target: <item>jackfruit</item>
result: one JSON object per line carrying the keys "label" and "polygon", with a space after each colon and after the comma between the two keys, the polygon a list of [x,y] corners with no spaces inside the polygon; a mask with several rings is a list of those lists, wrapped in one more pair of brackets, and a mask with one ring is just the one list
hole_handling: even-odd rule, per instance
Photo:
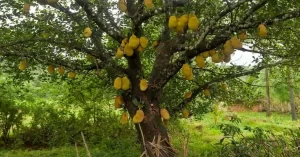
{"label": "jackfruit", "polygon": [[121,59],[123,57],[124,53],[121,49],[122,48],[118,48],[116,54],[116,58]]}
{"label": "jackfruit", "polygon": [[19,67],[20,70],[25,70],[27,66],[27,62],[24,60],[20,62]]}
{"label": "jackfruit", "polygon": [[124,49],[124,53],[128,56],[132,56],[134,52],[134,50],[128,45],[130,44],[126,44]]}
{"label": "jackfruit", "polygon": [[53,5],[57,3],[59,1],[57,0],[47,0],[47,3],[51,5]]}
{"label": "jackfruit", "polygon": [[128,114],[125,112],[123,112],[121,116],[120,122],[123,126],[124,125],[128,123]]}
{"label": "jackfruit", "polygon": [[123,97],[121,96],[116,96],[115,99],[115,109],[116,109],[120,108],[123,103],[124,105]]}
{"label": "jackfruit", "polygon": [[143,91],[147,90],[148,86],[147,80],[146,79],[142,79],[141,81],[140,79],[140,90]]}
{"label": "jackfruit", "polygon": [[139,110],[136,111],[136,113],[133,118],[133,123],[137,124],[138,123],[142,122],[144,118],[144,112],[143,111],[139,109]]}
{"label": "jackfruit", "polygon": [[185,107],[182,112],[183,119],[184,118],[188,118],[189,114],[189,109],[188,111]]}
{"label": "jackfruit", "polygon": [[213,49],[209,51],[210,56],[212,56],[216,54],[216,50]]}
{"label": "jackfruit", "polygon": [[231,44],[234,49],[238,49],[242,48],[242,42],[236,37],[232,37],[230,40]]}
{"label": "jackfruit", "polygon": [[141,53],[142,53],[144,49],[140,44],[137,49],[138,52]]}
{"label": "jackfruit", "polygon": [[169,112],[164,108],[161,108],[160,111],[161,117],[166,120],[169,120],[170,118]]}
{"label": "jackfruit", "polygon": [[197,30],[199,26],[199,22],[196,16],[193,16],[189,18],[188,24],[188,28],[191,30],[196,31]]}
{"label": "jackfruit", "polygon": [[177,22],[177,17],[175,16],[170,16],[168,24],[168,27],[171,29],[175,29],[177,26],[178,20]]}
{"label": "jackfruit", "polygon": [[182,15],[179,19],[179,20],[184,26],[184,27],[188,24],[189,18],[190,17],[186,14]]}
{"label": "jackfruit", "polygon": [[190,68],[191,69],[189,65],[186,63],[184,64],[183,64],[182,68],[182,72],[185,77],[190,76],[188,75],[192,75],[191,74]]}
{"label": "jackfruit", "polygon": [[148,44],[148,39],[145,37],[140,37],[139,41],[140,45],[142,48],[146,48]]}
{"label": "jackfruit", "polygon": [[60,75],[64,75],[65,71],[64,67],[60,66],[60,68],[59,66],[57,70]]}
{"label": "jackfruit", "polygon": [[124,89],[124,91],[129,89],[130,87],[130,79],[129,81],[128,77],[124,76],[126,77],[122,77],[121,82],[122,82],[121,85],[123,91]]}
{"label": "jackfruit", "polygon": [[193,80],[193,76],[192,69],[190,69],[190,75],[189,76],[185,76],[185,79],[190,80],[190,81]]}
{"label": "jackfruit", "polygon": [[50,74],[54,74],[55,73],[55,69],[53,65],[49,65],[47,69]]}
{"label": "jackfruit", "polygon": [[210,56],[209,51],[206,51],[200,54],[203,58],[208,58]]}
{"label": "jackfruit", "polygon": [[222,62],[219,60],[221,60],[219,56],[219,53],[217,53],[213,55],[212,58],[212,62],[217,63]]}
{"label": "jackfruit", "polygon": [[154,7],[152,0],[144,0],[144,5],[149,9],[155,8]]}
{"label": "jackfruit", "polygon": [[30,4],[25,3],[23,7],[23,12],[26,14],[28,14],[30,10]]}
{"label": "jackfruit", "polygon": [[192,92],[188,91],[190,92],[186,92],[184,96],[185,99],[187,99],[191,97],[192,96]]}
{"label": "jackfruit", "polygon": [[246,40],[247,38],[247,33],[246,32],[242,32],[238,34],[238,38],[242,41]]}
{"label": "jackfruit", "polygon": [[121,47],[123,47],[123,49],[128,42],[128,38],[124,38],[121,43]]}
{"label": "jackfruit", "polygon": [[258,35],[261,37],[266,37],[267,35],[267,29],[264,24],[260,24],[258,27]]}
{"label": "jackfruit", "polygon": [[127,5],[125,0],[119,0],[118,5],[119,10],[122,12],[127,12]]}
{"label": "jackfruit", "polygon": [[195,60],[197,65],[199,68],[203,68],[205,66],[205,62],[204,58],[200,55],[196,56]]}
{"label": "jackfruit", "polygon": [[210,95],[210,90],[207,88],[203,90],[205,91],[203,92],[205,96],[209,97]]}
{"label": "jackfruit", "polygon": [[117,77],[114,81],[114,87],[117,91],[118,90],[122,88],[122,79],[119,77]]}
{"label": "jackfruit", "polygon": [[157,40],[153,42],[152,47],[155,49],[159,44],[159,40],[158,42]]}
{"label": "jackfruit", "polygon": [[133,49],[136,49],[139,45],[140,43],[139,38],[138,38],[134,35],[132,35],[129,39],[129,43],[127,45]]}
{"label": "jackfruit", "polygon": [[231,58],[231,55],[225,55],[224,59],[222,60],[226,63],[230,62]]}
{"label": "jackfruit", "polygon": [[232,46],[230,41],[229,40],[227,41],[226,42],[223,47],[224,49],[224,51],[223,51],[225,55],[231,55],[234,51],[234,50]]}
{"label": "jackfruit", "polygon": [[92,35],[92,32],[90,28],[88,27],[85,28],[83,33],[84,37],[88,38],[89,37]]}
{"label": "jackfruit", "polygon": [[70,72],[69,71],[68,76],[70,79],[74,79],[76,77],[76,73],[74,72]]}
{"label": "jackfruit", "polygon": [[185,24],[180,21],[178,21],[177,26],[175,29],[176,32],[179,33],[183,33],[184,31]]}

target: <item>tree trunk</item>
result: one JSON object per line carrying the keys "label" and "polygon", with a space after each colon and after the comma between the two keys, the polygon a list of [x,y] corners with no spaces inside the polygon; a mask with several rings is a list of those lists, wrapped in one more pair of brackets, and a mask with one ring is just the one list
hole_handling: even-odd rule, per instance
{"label": "tree trunk", "polygon": [[[153,102],[147,101],[147,96],[144,100],[138,102],[144,104],[142,110],[144,111],[145,117],[144,115],[144,120],[139,124],[135,124],[138,135],[138,139],[141,144],[141,148],[142,156],[145,157],[171,157],[175,156],[175,152],[171,146],[169,137],[166,128],[163,123],[161,118],[160,111],[160,110],[157,99]],[[136,104],[135,103],[135,98],[133,98],[128,95],[124,96],[124,100],[126,103],[126,107],[132,119],[136,112],[138,108]]]}
{"label": "tree trunk", "polygon": [[291,108],[292,120],[295,120],[293,121],[297,120],[297,117],[295,104],[294,98],[295,100],[294,96],[294,92],[293,83],[291,71],[292,70],[288,69],[288,82],[290,97],[290,104]]}
{"label": "tree trunk", "polygon": [[268,68],[265,68],[266,83],[266,90],[267,98],[266,113],[267,117],[270,117],[271,115],[271,109],[270,111],[271,105],[270,94],[269,79],[269,75]]}

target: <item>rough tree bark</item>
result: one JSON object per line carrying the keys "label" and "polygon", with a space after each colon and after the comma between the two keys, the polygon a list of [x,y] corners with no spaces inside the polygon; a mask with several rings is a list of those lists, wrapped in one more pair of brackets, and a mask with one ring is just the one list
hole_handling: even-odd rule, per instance
{"label": "rough tree bark", "polygon": [[268,68],[265,68],[266,85],[267,102],[266,109],[266,113],[267,117],[270,117],[271,115],[271,111],[270,109],[271,105],[270,94],[269,79],[269,75]]}
{"label": "rough tree bark", "polygon": [[296,112],[294,93],[293,83],[292,76],[292,72],[289,68],[288,70],[288,82],[290,97],[290,104],[291,108],[292,120],[295,120],[293,121],[297,120],[297,116]]}

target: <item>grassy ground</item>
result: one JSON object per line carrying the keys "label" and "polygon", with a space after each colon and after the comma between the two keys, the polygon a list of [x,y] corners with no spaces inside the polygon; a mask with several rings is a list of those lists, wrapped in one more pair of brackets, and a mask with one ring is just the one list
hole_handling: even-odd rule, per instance
{"label": "grassy ground", "polygon": [[[291,121],[291,116],[288,114],[279,114],[275,113],[270,117],[266,117],[265,113],[257,112],[249,112],[229,113],[224,113],[219,116],[218,124],[215,123],[213,114],[209,114],[205,115],[204,120],[198,121],[191,119],[183,119],[176,123],[181,123],[179,124],[170,124],[168,127],[173,145],[179,154],[182,154],[182,149],[184,142],[189,135],[188,151],[190,157],[204,156],[205,152],[211,151],[216,145],[222,137],[222,134],[217,125],[223,123],[229,123],[228,119],[226,119],[226,115],[231,114],[235,114],[242,120],[239,126],[242,130],[245,126],[256,127],[260,127],[266,130],[270,130],[277,134],[282,134],[286,128],[294,128],[292,129],[300,128],[300,123],[296,121]],[[57,148],[44,150],[28,151],[20,150],[0,151],[0,156],[7,157],[72,157],[76,156],[76,152],[74,147],[68,146],[70,147]],[[90,147],[90,151],[92,156],[99,156],[103,157],[116,156],[120,156],[121,153],[123,157],[139,156],[138,145],[132,144],[134,145],[124,147],[119,149],[111,149],[104,146],[100,146]],[[84,148],[78,148],[79,156],[87,156]],[[250,133],[245,132],[245,135],[250,135]]]}

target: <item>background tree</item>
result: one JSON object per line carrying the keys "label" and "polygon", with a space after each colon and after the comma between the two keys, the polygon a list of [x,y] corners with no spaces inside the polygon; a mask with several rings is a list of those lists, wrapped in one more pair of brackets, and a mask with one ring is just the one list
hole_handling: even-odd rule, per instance
{"label": "background tree", "polygon": [[[123,90],[117,90],[117,95],[122,97],[124,102],[123,109],[129,112],[130,116],[136,124],[143,151],[150,156],[172,156],[174,152],[171,148],[167,132],[160,118],[168,119],[168,110],[175,117],[177,112],[183,110],[183,116],[188,118],[188,113],[203,109],[206,105],[194,103],[201,99],[217,99],[224,91],[218,90],[220,83],[246,75],[256,73],[266,67],[287,63],[295,65],[299,54],[296,50],[299,48],[298,40],[298,28],[300,12],[300,2],[296,1],[281,0],[277,1],[265,0],[254,1],[248,0],[241,0],[232,2],[219,0],[207,1],[132,0],[109,1],[95,0],[72,0],[60,1],[40,0],[36,1],[28,0],[0,0],[1,12],[0,16],[1,24],[0,51],[3,69],[7,72],[16,73],[16,79],[31,79],[37,69],[47,69],[53,78],[66,78],[63,70],[67,69],[69,79],[84,78],[89,72],[97,72],[101,69],[106,70],[101,74],[110,78],[111,86],[114,79],[122,76],[121,82],[117,79],[114,84],[115,88],[121,85]],[[229,62],[234,49],[262,54],[264,55],[255,58],[256,64],[249,67],[225,64],[220,62]],[[190,96],[183,97],[185,91],[181,90],[177,93],[173,91],[179,83],[185,85],[187,91],[191,91]],[[170,94],[182,96],[176,98],[176,104],[164,101],[164,97]],[[157,154],[152,153],[156,146],[161,146]],[[242,48],[242,41],[253,49]],[[55,75],[54,67],[62,76]],[[154,43],[155,48],[151,48],[148,43]],[[42,78],[46,78],[46,73],[42,73]],[[20,62],[21,73],[17,68]],[[116,11],[117,6],[122,12]],[[189,105],[191,101],[196,105]],[[211,59],[205,60],[210,55]],[[84,75],[78,76],[77,72]]]}

